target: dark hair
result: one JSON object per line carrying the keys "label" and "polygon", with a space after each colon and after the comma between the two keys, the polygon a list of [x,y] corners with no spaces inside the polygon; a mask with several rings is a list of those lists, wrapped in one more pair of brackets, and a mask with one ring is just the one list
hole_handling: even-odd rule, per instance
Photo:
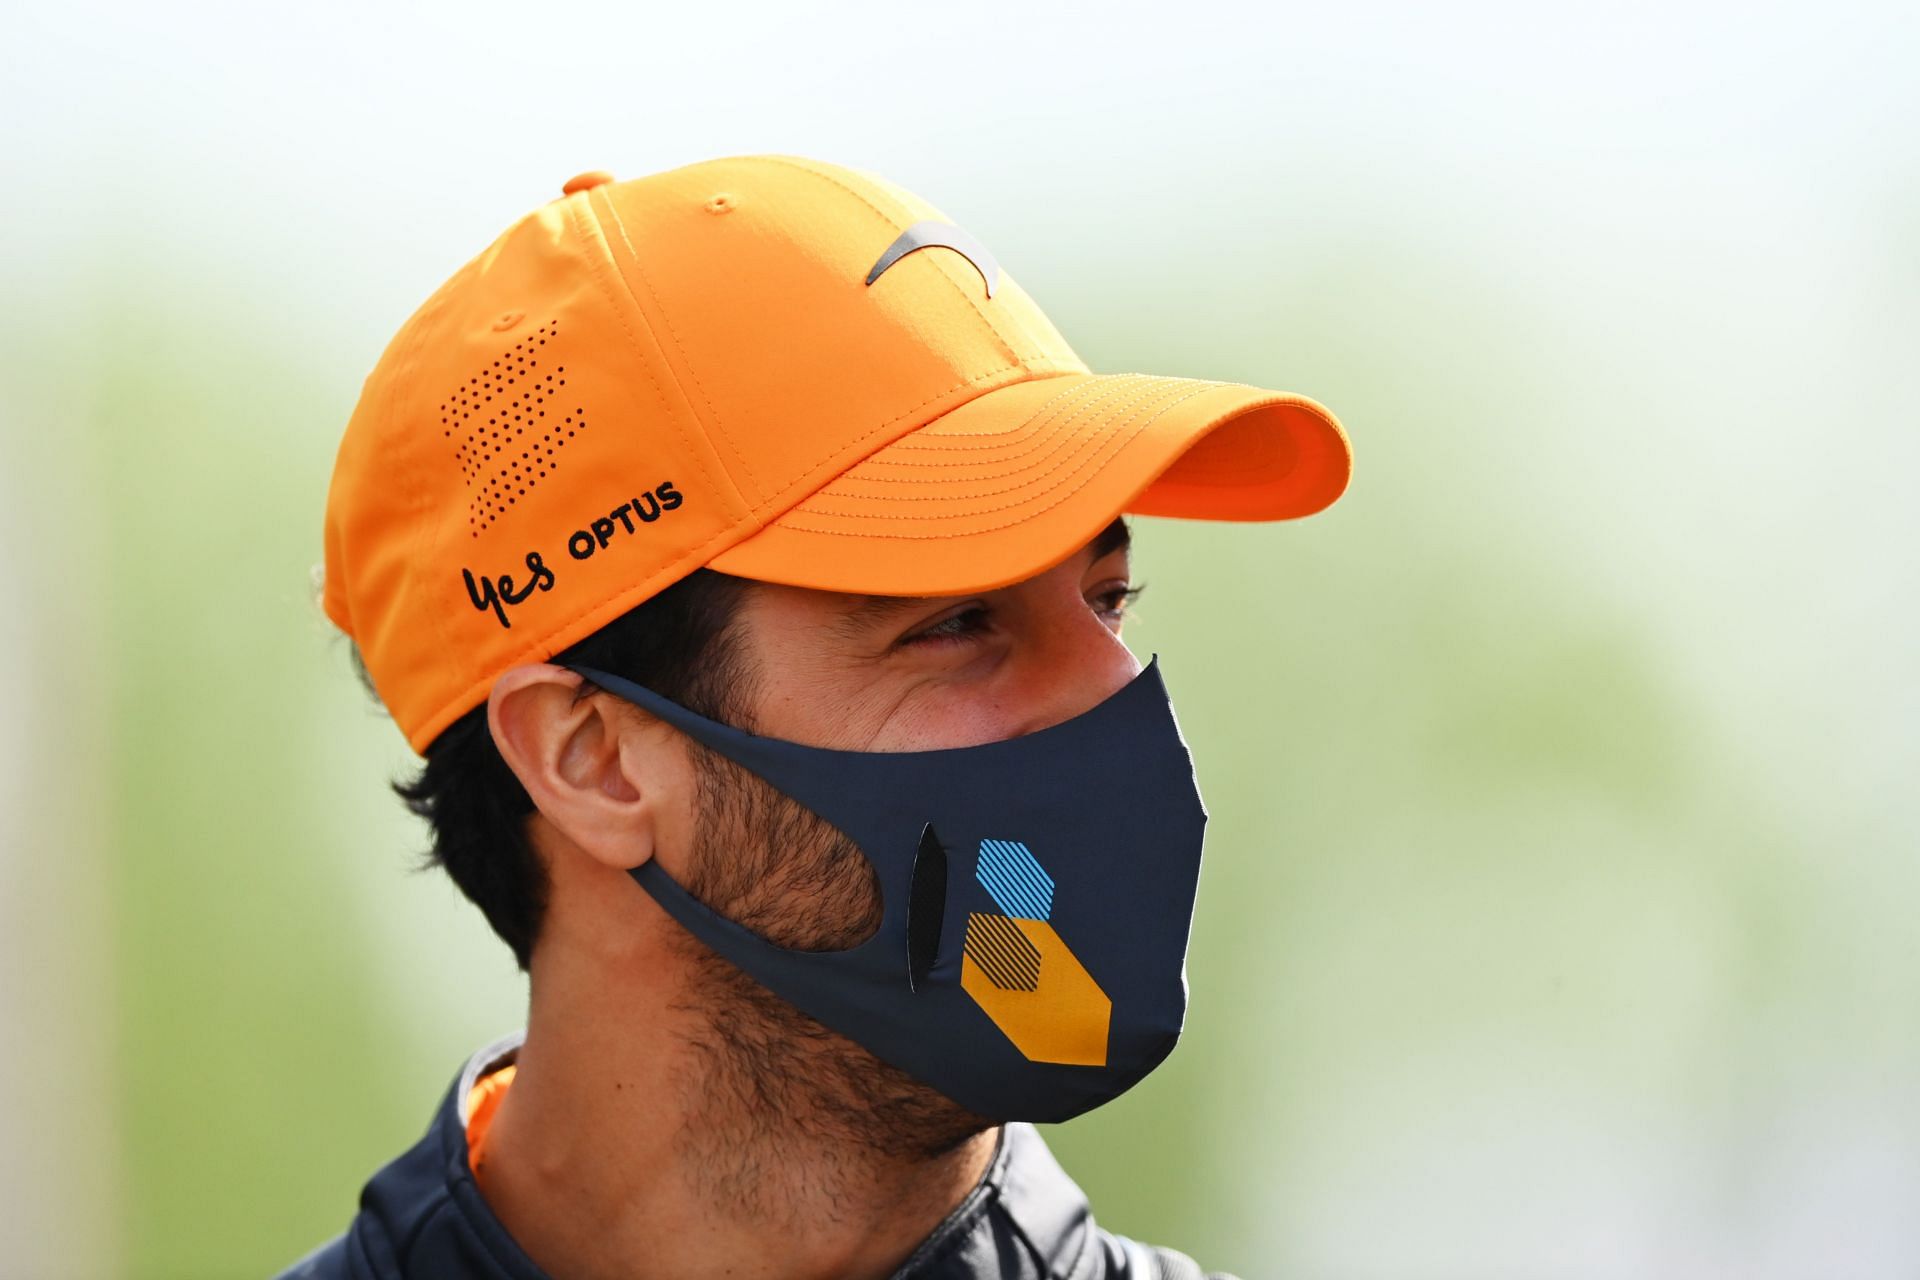
{"label": "dark hair", "polygon": [[[431,847],[414,869],[443,868],[512,950],[520,969],[527,970],[547,903],[548,875],[526,832],[534,804],[492,740],[484,702],[459,717],[427,746],[419,774],[390,784],[411,812],[425,819],[431,828]],[[740,721],[745,670],[731,627],[748,581],[701,568],[555,656],[553,663],[578,662],[631,679],[714,720]],[[352,647],[352,660],[362,682],[378,699],[357,644]],[[576,702],[597,690],[584,679],[575,695]]]}

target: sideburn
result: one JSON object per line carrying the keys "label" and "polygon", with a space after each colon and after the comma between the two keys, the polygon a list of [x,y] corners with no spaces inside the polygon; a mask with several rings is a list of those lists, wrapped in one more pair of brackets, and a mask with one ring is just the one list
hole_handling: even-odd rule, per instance
{"label": "sideburn", "polygon": [[779,945],[806,951],[844,950],[865,941],[878,930],[884,909],[876,873],[856,844],[839,830],[744,767],[698,743],[687,740],[697,780],[698,834],[687,890],[703,904]]}
{"label": "sideburn", "polygon": [[[715,1192],[752,1209],[757,1163],[793,1146],[848,1145],[898,1160],[927,1161],[946,1155],[995,1123],[965,1108],[788,1003],[691,936],[681,935],[695,962],[686,1008],[701,1014],[708,1030],[695,1045],[708,1062],[693,1109],[707,1116],[707,1136],[729,1135],[725,1144],[735,1155],[709,1171]],[[836,828],[747,769],[697,743],[688,742],[698,782],[698,832],[687,889],[703,904],[780,945],[807,950],[839,950],[858,945],[877,932],[883,912],[877,875],[857,845]]]}

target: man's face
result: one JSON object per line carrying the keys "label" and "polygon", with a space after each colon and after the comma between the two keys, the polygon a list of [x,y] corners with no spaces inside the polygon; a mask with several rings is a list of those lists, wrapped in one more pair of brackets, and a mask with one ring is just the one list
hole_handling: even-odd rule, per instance
{"label": "man's face", "polygon": [[[870,597],[756,583],[743,600],[728,639],[744,686],[726,691],[736,722],[755,733],[816,746],[862,751],[901,751],[970,746],[1026,734],[1079,715],[1118,691],[1142,669],[1119,635],[1131,596],[1129,531],[1117,520],[1094,541],[1047,572],[997,590],[952,597]],[[779,944],[804,950],[854,946],[877,928],[881,908],[877,884],[863,854],[840,832],[747,770],[688,740],[696,787],[684,839],[659,852],[668,870],[707,905]]]}
{"label": "man's face", "polygon": [[[1097,539],[1054,569],[1002,589],[945,598],[879,598],[761,585],[747,593],[731,636],[746,687],[729,693],[743,727],[763,735],[846,750],[895,751],[969,746],[1030,733],[1080,714],[1115,693],[1141,669],[1119,636],[1131,595],[1127,530],[1117,521]],[[787,1005],[687,935],[681,944],[698,978],[693,988],[710,1030],[697,1105],[709,1111],[777,1099],[777,1110],[844,1139],[900,1155],[926,1158],[950,1149],[990,1124]],[[689,741],[695,795],[683,860],[661,849],[677,878],[704,904],[775,943],[797,949],[842,949],[859,944],[878,929],[882,908],[878,882],[866,857],[843,833],[734,762]]]}

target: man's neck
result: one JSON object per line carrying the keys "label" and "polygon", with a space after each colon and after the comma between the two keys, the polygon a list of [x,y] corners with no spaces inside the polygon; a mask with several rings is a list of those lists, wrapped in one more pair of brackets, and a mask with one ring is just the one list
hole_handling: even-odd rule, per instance
{"label": "man's neck", "polygon": [[567,1280],[703,1280],[707,1277],[884,1280],[977,1184],[991,1161],[1000,1132],[992,1129],[931,1160],[891,1154],[857,1141],[818,1115],[797,1114],[712,1070],[716,1030],[697,1004],[674,998],[674,987],[614,987],[584,972],[566,973],[567,960],[556,956],[535,969],[535,995],[517,1072],[490,1126],[481,1192],[516,1241],[544,1271]]}

